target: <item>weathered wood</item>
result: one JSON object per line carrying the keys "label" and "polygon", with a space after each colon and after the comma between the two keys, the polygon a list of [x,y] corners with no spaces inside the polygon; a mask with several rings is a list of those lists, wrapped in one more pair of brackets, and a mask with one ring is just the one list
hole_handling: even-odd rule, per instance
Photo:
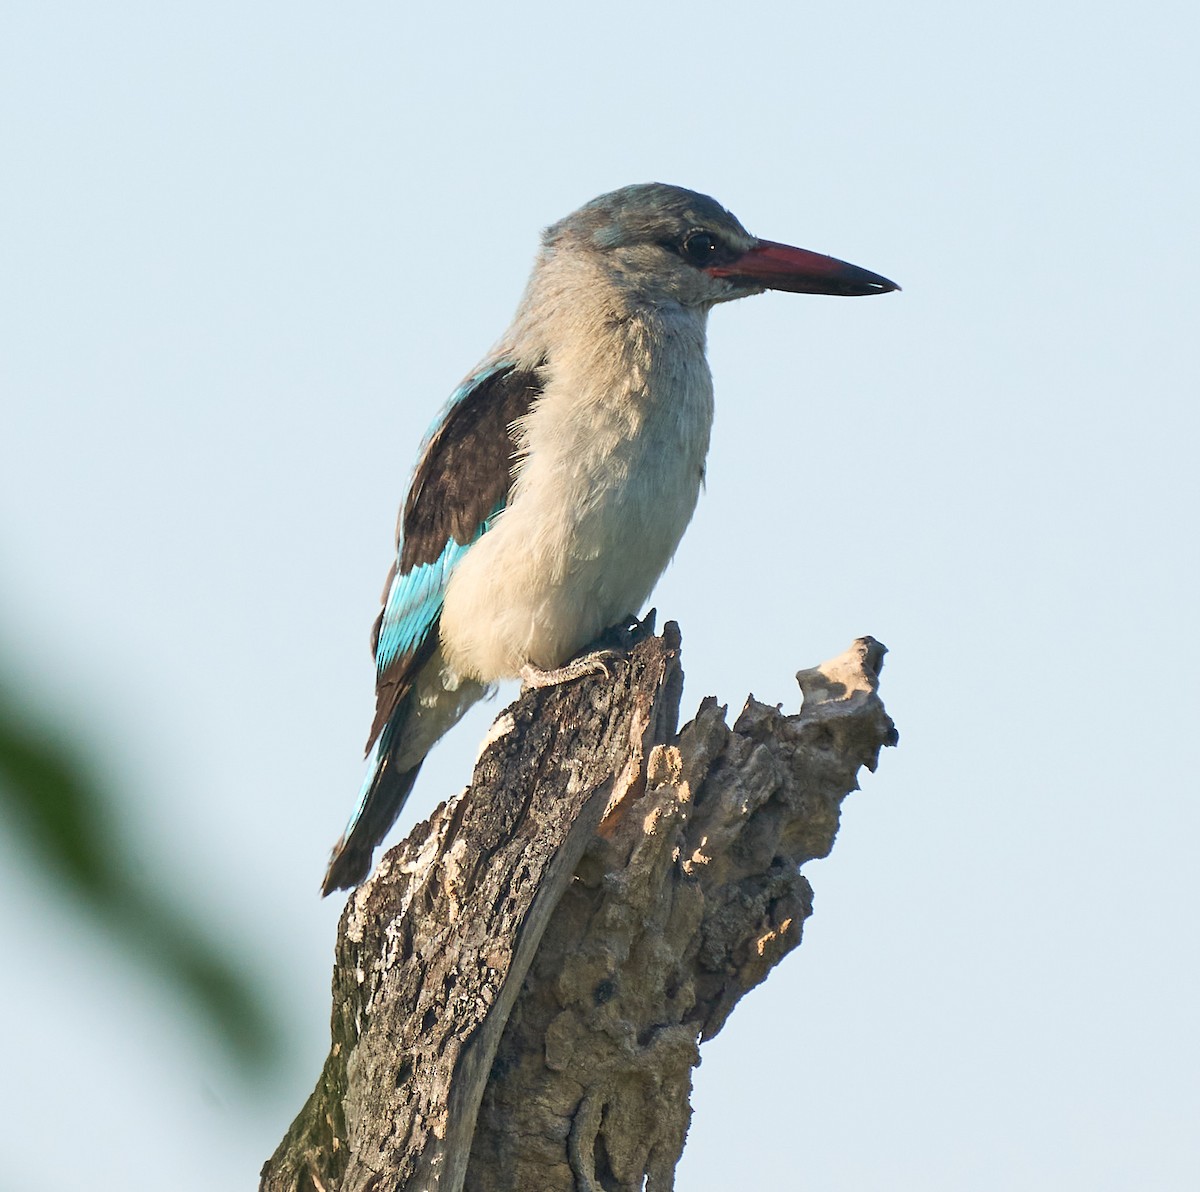
{"label": "weathered wood", "polygon": [[334,980],[333,1047],[315,1091],[262,1173],[264,1191],[402,1189],[411,1192],[670,1190],[690,1119],[688,1096],[699,1043],[717,1032],[740,997],[798,943],[812,893],[798,867],[832,848],[841,800],[897,735],[876,693],[883,648],[867,637],[835,661],[799,674],[806,705],[795,717],[750,700],[731,730],[713,699],[676,735],[681,683],[677,628],[671,625],[610,665],[611,674],[524,694],[495,722],[467,792],[448,802],[384,858],[373,877],[350,898],[340,924]]}

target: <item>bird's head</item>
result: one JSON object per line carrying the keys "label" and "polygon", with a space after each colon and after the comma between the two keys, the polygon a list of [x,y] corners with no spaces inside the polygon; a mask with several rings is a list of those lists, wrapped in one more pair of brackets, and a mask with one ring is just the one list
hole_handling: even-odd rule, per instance
{"label": "bird's head", "polygon": [[752,236],[733,215],[710,197],[683,188],[659,183],[631,185],[598,197],[545,231],[543,241],[547,254],[583,254],[635,298],[646,301],[673,301],[689,307],[705,307],[772,289],[803,293],[867,296],[900,288],[882,276],[831,257]]}

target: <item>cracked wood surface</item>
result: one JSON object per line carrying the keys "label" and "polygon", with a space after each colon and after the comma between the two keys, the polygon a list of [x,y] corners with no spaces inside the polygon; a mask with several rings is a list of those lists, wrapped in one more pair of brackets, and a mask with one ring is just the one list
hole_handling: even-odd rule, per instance
{"label": "cracked wood surface", "polygon": [[838,658],[798,675],[806,704],[796,716],[750,699],[731,729],[715,699],[705,699],[692,722],[675,732],[682,681],[677,627],[671,624],[609,665],[612,673],[526,693],[497,718],[466,792],[445,804],[386,855],[371,878],[350,897],[340,922],[333,987],[332,1047],[316,1089],[262,1172],[263,1192],[405,1190],[412,1192],[670,1190],[690,1118],[689,1093],[700,1042],[718,1032],[737,1001],[798,943],[813,897],[799,866],[831,850],[842,800],[897,736],[876,691],[884,647],[864,637]]}

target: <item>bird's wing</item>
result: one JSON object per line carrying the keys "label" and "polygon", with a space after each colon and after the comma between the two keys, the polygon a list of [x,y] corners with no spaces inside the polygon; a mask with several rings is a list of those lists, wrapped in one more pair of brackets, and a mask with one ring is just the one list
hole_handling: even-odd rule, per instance
{"label": "bird's wing", "polygon": [[382,608],[371,635],[377,670],[377,710],[367,747],[368,753],[412,685],[416,675],[437,645],[437,627],[449,578],[472,544],[486,532],[509,498],[515,459],[514,423],[525,416],[542,389],[536,368],[523,368],[501,357],[469,376],[450,399],[428,434],[398,524],[396,560],[388,577]]}

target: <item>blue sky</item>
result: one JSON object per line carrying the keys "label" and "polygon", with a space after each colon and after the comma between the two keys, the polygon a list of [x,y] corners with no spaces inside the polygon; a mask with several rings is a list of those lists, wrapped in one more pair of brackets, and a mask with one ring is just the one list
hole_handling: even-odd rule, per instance
{"label": "blue sky", "polygon": [[[898,280],[905,292],[867,301],[771,294],[715,311],[709,345],[719,404],[706,495],[654,603],[684,631],[685,712],[706,695],[799,703],[792,675],[870,632],[890,647],[882,691],[902,738],[847,804],[835,853],[806,869],[817,895],[804,942],[705,1049],[679,1187],[698,1192],[741,1186],[938,1190],[1189,1188],[1200,1163],[1196,862],[1197,467],[1195,6],[790,4],[444,7],[115,3],[24,5],[0,28],[0,380],[6,435],[0,482],[0,642],[31,700],[106,759],[135,855],[165,896],[199,907],[264,974],[291,1042],[284,1072],[265,1098],[251,1098],[172,999],[63,908],[11,838],[0,837],[4,1016],[12,1025],[2,1112],[12,1139],[6,1186],[159,1188],[247,1188],[313,1085],[327,1046],[328,980],[338,903],[316,898],[324,861],[356,796],[373,692],[367,639],[388,565],[395,511],[428,419],[508,323],[542,228],[599,192],[651,178],[711,192],[757,234],[837,255]],[[432,756],[403,821],[408,827],[462,783],[500,697],[471,716]]]}

